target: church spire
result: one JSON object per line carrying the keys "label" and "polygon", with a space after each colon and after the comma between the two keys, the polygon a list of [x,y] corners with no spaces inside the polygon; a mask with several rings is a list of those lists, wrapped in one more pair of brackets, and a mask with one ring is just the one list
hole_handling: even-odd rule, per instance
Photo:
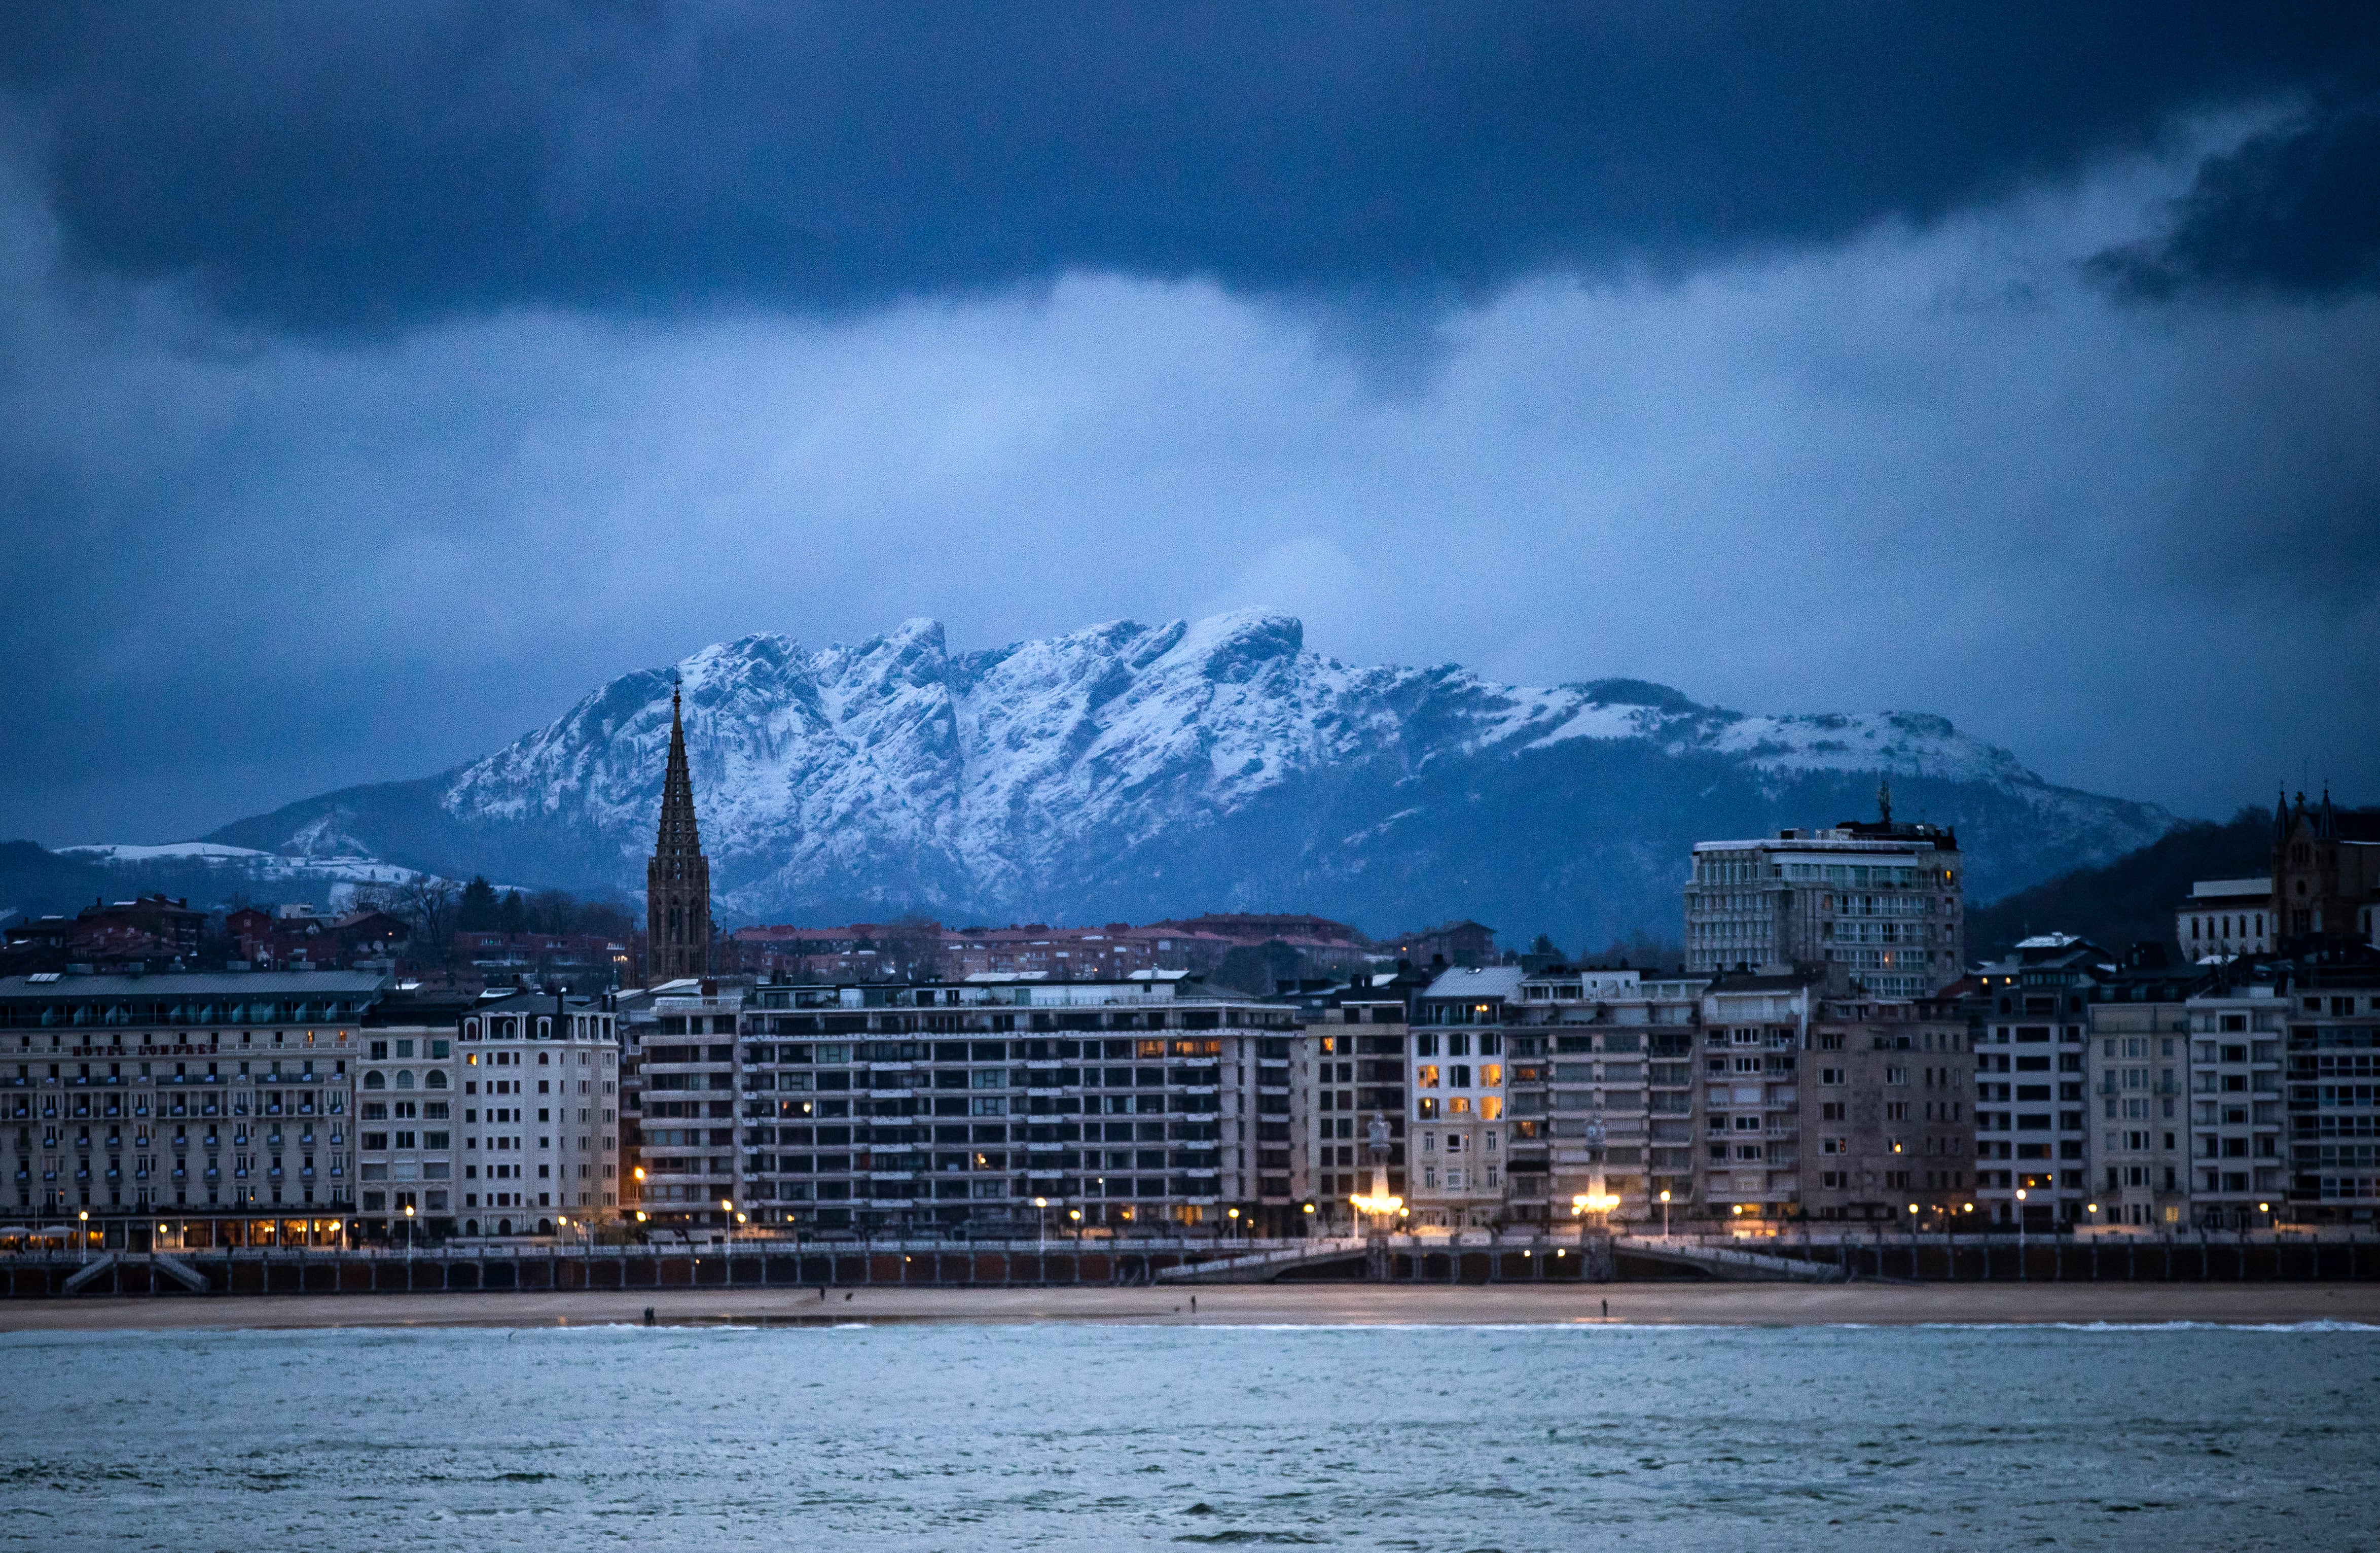
{"label": "church spire", "polygon": [[682,717],[682,689],[674,674],[671,732],[655,849],[648,868],[648,967],[650,983],[706,975],[710,969],[708,863],[701,850]]}

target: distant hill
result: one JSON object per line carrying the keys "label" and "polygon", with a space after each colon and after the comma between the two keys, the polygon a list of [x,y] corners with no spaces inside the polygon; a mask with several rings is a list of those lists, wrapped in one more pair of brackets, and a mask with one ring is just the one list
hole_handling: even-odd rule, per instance
{"label": "distant hill", "polygon": [[2185,823],[2151,843],[2101,865],[2074,870],[1969,911],[1967,947],[1970,959],[1998,958],[2023,936],[2055,930],[2075,934],[2115,952],[2141,940],[2155,940],[2172,948],[2173,913],[2195,880],[2261,875],[2270,872],[2273,819],[2270,810],[2245,807],[2227,823]]}
{"label": "distant hill", "polygon": [[105,894],[118,881],[107,871],[67,856],[53,853],[30,839],[0,843],[0,923],[11,920],[17,912],[31,918],[54,913],[69,914]]}
{"label": "distant hill", "polygon": [[94,846],[49,850],[28,839],[0,843],[0,923],[15,916],[70,915],[100,899],[122,899],[154,892],[189,900],[193,906],[210,910],[248,902],[275,903],[301,899],[330,907],[346,887],[363,884],[398,884],[412,876],[411,871],[374,860],[337,856],[296,857],[212,843],[183,843],[160,846]]}

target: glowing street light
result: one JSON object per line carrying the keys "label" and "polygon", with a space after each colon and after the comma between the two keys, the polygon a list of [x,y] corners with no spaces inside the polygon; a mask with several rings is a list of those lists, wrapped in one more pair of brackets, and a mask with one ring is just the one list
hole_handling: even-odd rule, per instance
{"label": "glowing street light", "polygon": [[1663,1221],[1663,1234],[1665,1241],[1670,1234],[1670,1204],[1671,1201],[1671,1192],[1668,1190],[1664,1190],[1658,1193],[1658,1199],[1662,1206]]}
{"label": "glowing street light", "polygon": [[1620,1204],[1621,1198],[1606,1191],[1598,1190],[1594,1192],[1573,1195],[1572,1202],[1574,1217],[1584,1217],[1589,1214],[1606,1215]]}

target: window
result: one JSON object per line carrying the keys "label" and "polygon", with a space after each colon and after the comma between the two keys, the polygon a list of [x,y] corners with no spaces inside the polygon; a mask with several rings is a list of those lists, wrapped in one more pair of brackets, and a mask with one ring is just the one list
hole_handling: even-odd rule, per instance
{"label": "window", "polygon": [[1819,1071],[1819,1082],[1823,1085],[1841,1085],[1846,1082],[1845,1070],[1839,1068],[1821,1068]]}

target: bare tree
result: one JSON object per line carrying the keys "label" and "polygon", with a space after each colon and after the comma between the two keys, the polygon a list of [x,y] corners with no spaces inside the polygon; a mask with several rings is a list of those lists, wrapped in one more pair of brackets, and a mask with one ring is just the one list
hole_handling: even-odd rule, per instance
{"label": "bare tree", "polygon": [[575,897],[563,889],[548,888],[532,893],[525,901],[527,921],[531,931],[564,936],[579,932],[581,912],[579,903]]}
{"label": "bare tree", "polygon": [[350,887],[346,893],[347,909],[350,912],[384,911],[394,916],[404,917],[404,887],[383,882],[368,882]]}
{"label": "bare tree", "polygon": [[888,924],[878,941],[882,969],[890,975],[929,979],[940,974],[941,963],[942,923],[912,911]]}
{"label": "bare tree", "polygon": [[431,948],[443,950],[453,937],[459,889],[452,881],[424,873],[414,877],[397,889],[397,905],[388,909],[409,923],[417,941]]}

